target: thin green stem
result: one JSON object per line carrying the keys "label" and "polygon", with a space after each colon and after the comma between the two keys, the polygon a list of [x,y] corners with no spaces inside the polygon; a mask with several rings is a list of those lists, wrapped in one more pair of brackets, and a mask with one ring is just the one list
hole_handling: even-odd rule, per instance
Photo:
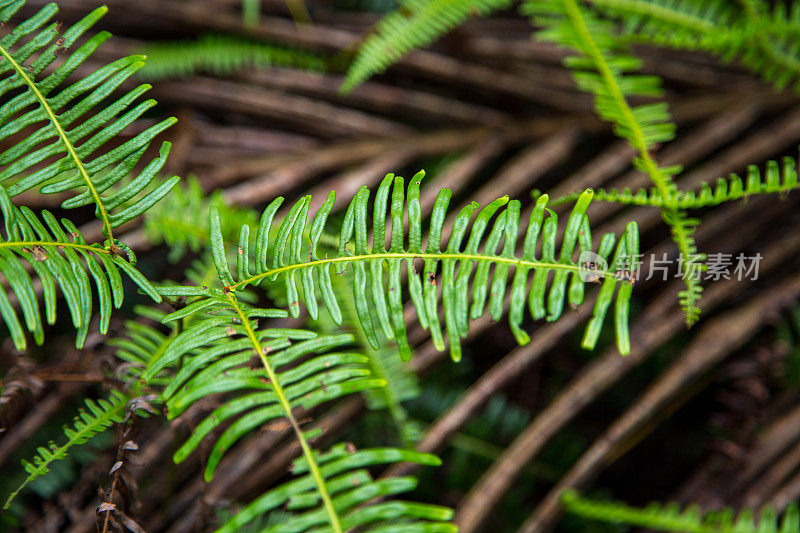
{"label": "thin green stem", "polygon": [[585,51],[597,69],[622,115],[625,127],[630,131],[633,137],[630,141],[633,146],[638,152],[645,169],[651,180],[666,198],[669,189],[669,181],[649,154],[644,134],[624,96],[620,87],[608,64],[597,46],[588,29],[578,6],[575,0],[563,0],[565,8],[574,28],[582,42]]}
{"label": "thin green stem", "polygon": [[23,241],[19,242],[0,242],[0,248],[5,247],[31,247],[35,246],[48,247],[55,247],[81,249],[96,253],[111,254],[109,250],[90,245],[80,244],[69,242],[36,241],[35,241]]}
{"label": "thin green stem", "polygon": [[109,242],[113,247],[114,241],[113,234],[108,213],[96,188],[75,149],[58,120],[53,110],[42,93],[41,93],[33,80],[27,75],[26,70],[19,65],[10,53],[2,46],[0,46],[0,53],[9,61],[12,66],[31,90],[38,101],[49,118],[66,148],[68,153],[75,163],[76,168],[83,178],[96,204],[106,231]]}
{"label": "thin green stem", "polygon": [[228,293],[227,297],[232,307],[241,321],[256,353],[259,357],[263,365],[277,397],[294,431],[302,449],[303,454],[308,464],[309,470],[316,484],[334,533],[343,533],[343,529],[322,475],[315,459],[311,448],[292,412],[291,404],[288,400],[284,391],[278,380],[278,376],[265,355],[249,320],[240,307],[236,298],[232,293]]}
{"label": "thin green stem", "polygon": [[[416,259],[453,260],[501,263],[519,267],[538,268],[546,268],[576,271],[582,271],[582,266],[565,263],[556,263],[532,261],[522,259],[493,256],[485,256],[477,254],[453,253],[427,253],[405,252],[378,252],[380,253],[347,256],[314,260],[296,264],[292,264],[272,269],[237,282],[226,288],[236,290],[245,285],[256,283],[265,278],[288,271],[345,262],[353,262],[370,260],[399,259],[411,260]],[[615,273],[598,271],[598,275],[613,275]]]}

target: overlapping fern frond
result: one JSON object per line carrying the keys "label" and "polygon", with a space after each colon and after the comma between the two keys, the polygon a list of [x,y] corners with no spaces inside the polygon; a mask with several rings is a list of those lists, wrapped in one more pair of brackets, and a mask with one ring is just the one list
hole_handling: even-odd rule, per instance
{"label": "overlapping fern frond", "polygon": [[[661,95],[660,78],[632,73],[640,68],[641,61],[631,55],[617,37],[612,23],[599,17],[576,0],[529,0],[523,4],[523,11],[532,17],[534,24],[544,27],[537,34],[538,38],[572,49],[577,55],[566,58],[565,63],[572,71],[579,87],[595,95],[595,107],[601,118],[614,123],[615,133],[628,141],[637,153],[633,165],[647,175],[663,197],[669,197],[677,191],[672,176],[680,171],[680,167],[660,167],[651,152],[658,144],[674,138],[675,126],[670,120],[667,104],[663,102],[643,104],[633,108],[626,100],[631,97],[652,97]],[[662,218],[670,227],[673,238],[687,266],[684,278],[687,288],[679,295],[688,326],[697,320],[700,311],[697,304],[702,291],[696,273],[704,256],[698,254],[693,235],[698,221],[689,217],[682,211],[664,207],[662,211]]]}
{"label": "overlapping fern frond", "polygon": [[292,469],[296,478],[267,492],[248,505],[219,529],[219,533],[240,531],[246,524],[258,517],[284,507],[290,512],[286,520],[262,531],[273,533],[330,530],[340,532],[361,530],[366,527],[372,532],[457,532],[457,527],[449,521],[453,514],[451,510],[441,506],[396,500],[378,500],[413,490],[417,483],[414,477],[395,477],[373,481],[367,467],[404,462],[410,462],[437,467],[441,462],[435,456],[414,451],[389,448],[374,448],[357,450],[346,445],[338,445],[325,452],[315,454],[321,476],[329,490],[332,505],[335,509],[337,520],[335,524],[328,521],[305,457],[296,460]]}
{"label": "overlapping fern frond", "polygon": [[349,68],[340,89],[347,93],[374,75],[382,72],[413,50],[425,47],[464,22],[470,17],[485,16],[495,11],[505,9],[511,6],[513,2],[509,0],[402,0],[398,9],[386,15],[380,20],[361,46]]}
{"label": "overlapping fern frond", "polygon": [[64,296],[69,309],[74,327],[78,330],[76,345],[81,348],[87,334],[92,314],[93,300],[90,276],[95,285],[99,301],[100,332],[107,333],[112,306],[119,309],[123,299],[122,271],[141,289],[156,301],[162,300],[149,281],[135,269],[136,260],[132,252],[125,247],[126,258],[121,253],[121,248],[108,249],[98,244],[88,244],[78,229],[67,219],[57,220],[49,211],[43,211],[40,217],[26,207],[15,208],[4,188],[0,187],[0,209],[4,222],[4,235],[0,236],[0,268],[6,287],[0,293],[0,313],[18,350],[25,350],[27,343],[23,326],[9,296],[13,292],[21,310],[24,324],[39,345],[43,342],[44,335],[40,302],[28,268],[30,268],[41,283],[47,323],[52,324],[56,321],[57,285]]}
{"label": "overlapping fern frond", "polygon": [[635,508],[622,503],[597,501],[583,498],[573,491],[569,490],[562,495],[562,501],[568,511],[584,518],[662,531],[670,531],[684,533],[763,533],[767,532],[784,533],[800,533],[800,515],[797,505],[791,505],[785,512],[781,521],[772,508],[761,509],[758,518],[753,510],[744,510],[737,513],[729,509],[703,514],[695,506],[683,509],[677,504],[663,506],[656,503],[651,504],[644,508]]}
{"label": "overlapping fern frond", "polygon": [[37,450],[37,454],[30,463],[24,459],[22,463],[28,475],[22,484],[15,489],[8,497],[3,508],[8,509],[14,499],[27,485],[49,472],[50,465],[54,462],[66,458],[73,447],[86,443],[90,438],[122,420],[129,397],[117,391],[112,390],[107,399],[100,399],[96,402],[90,399],[85,400],[85,409],[79,410],[72,427],[64,426],[64,433],[68,440],[63,445],[58,445],[51,441],[46,447],[40,446]]}
{"label": "overlapping fern frond", "polygon": [[326,71],[328,66],[328,58],[320,54],[240,38],[232,36],[210,34],[201,36],[194,40],[156,43],[150,43],[140,51],[148,58],[145,67],[138,73],[142,77],[149,80],[186,77],[200,73],[209,73],[221,76],[228,75],[252,67],[292,67],[314,71]]}
{"label": "overlapping fern frond", "polygon": [[[211,209],[212,251],[224,290],[186,288],[187,294],[205,295],[214,301],[266,280],[284,279],[290,312],[299,317],[300,292],[312,319],[318,316],[320,300],[338,325],[343,320],[337,294],[331,286],[331,267],[335,265],[337,276],[353,268],[352,288],[358,319],[372,347],[379,347],[375,325],[390,339],[396,339],[402,358],[409,359],[411,352],[406,335],[403,292],[407,289],[422,327],[430,329],[434,344],[443,351],[445,344],[438,312],[440,285],[446,332],[453,360],[461,359],[460,342],[469,329],[469,320],[483,316],[487,306],[492,317],[498,321],[503,314],[506,293],[510,295],[509,326],[520,344],[530,340],[521,327],[527,305],[531,318],[555,321],[561,316],[565,298],[574,307],[582,303],[585,291],[580,254],[592,252],[591,230],[585,212],[591,200],[591,191],[585,192],[570,214],[559,246],[556,239],[558,216],[546,208],[547,196],[540,198],[528,221],[520,254],[517,249],[523,228],[520,222],[520,202],[502,197],[481,209],[473,202],[459,212],[442,243],[451,191],[442,188],[435,200],[425,249],[423,245],[420,185],[424,173],[417,174],[409,183],[407,192],[403,178],[389,173],[377,189],[371,217],[368,213],[369,188],[363,187],[349,204],[338,238],[338,254],[320,257],[317,249],[335,200],[333,191],[308,225],[309,197],[304,197],[292,206],[273,237],[269,230],[283,198],[273,201],[262,214],[255,241],[255,256],[251,258],[249,228],[243,225],[236,254],[236,281],[231,272],[216,210]],[[627,318],[633,278],[629,261],[638,254],[638,229],[632,221],[614,249],[616,236],[606,233],[596,253],[609,267],[592,273],[594,278],[605,278],[582,344],[593,349],[616,288],[620,284],[614,313],[618,345],[622,354],[629,351]],[[409,227],[407,241],[403,224],[407,218]],[[367,242],[370,229],[374,235],[371,243]],[[516,271],[510,280],[508,276],[512,266]],[[408,281],[402,281],[404,269]]]}
{"label": "overlapping fern frond", "polygon": [[[66,79],[111,35],[106,32],[94,34],[75,50],[70,48],[108,9],[98,8],[61,34],[60,22],[53,21],[58,11],[56,4],[49,4],[0,38],[0,74],[5,76],[0,83],[0,95],[8,100],[0,107],[0,140],[22,134],[23,139],[0,155],[0,181],[12,197],[35,187],[45,193],[75,192],[74,196],[64,201],[61,207],[72,208],[94,204],[110,246],[114,244],[113,229],[144,212],[167,193],[179,178],[175,177],[157,183],[156,177],[163,165],[170,148],[170,143],[162,143],[159,156],[134,175],[134,169],[152,140],[176,121],[169,118],[147,128],[118,146],[112,147],[112,140],[156,103],[153,99],[134,104],[151,86],[142,85],[109,102],[112,92],[143,65],[144,56],[131,56],[113,62],[69,85]],[[0,0],[0,20],[5,23],[24,3],[13,0]],[[64,60],[50,71],[45,71],[62,55]]]}
{"label": "overlapping fern frond", "polygon": [[[595,191],[593,200],[629,205],[664,207],[677,210],[696,209],[748,198],[752,196],[764,194],[786,194],[798,188],[798,177],[797,164],[792,157],[783,157],[782,168],[773,160],[767,162],[763,179],[759,168],[755,165],[748,165],[746,181],[733,172],[726,178],[718,178],[714,187],[704,181],[698,191],[675,191],[665,199],[657,188],[641,189],[634,192],[627,188],[621,190],[600,188]],[[552,206],[572,202],[578,199],[581,193],[574,193],[552,200]]]}

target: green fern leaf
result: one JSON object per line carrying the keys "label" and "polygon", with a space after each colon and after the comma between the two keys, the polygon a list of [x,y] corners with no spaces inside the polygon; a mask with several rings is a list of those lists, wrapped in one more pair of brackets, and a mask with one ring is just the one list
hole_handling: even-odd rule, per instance
{"label": "green fern leaf", "polygon": [[[339,531],[353,531],[369,525],[369,531],[424,532],[456,532],[458,527],[449,522],[454,512],[441,506],[386,499],[400,493],[414,490],[417,481],[410,476],[373,480],[366,468],[375,465],[384,465],[402,462],[412,462],[424,465],[437,466],[441,463],[435,456],[414,451],[388,448],[378,448],[348,451],[345,445],[337,445],[329,451],[315,454],[319,469],[332,498],[332,502],[340,519]],[[291,513],[287,520],[264,530],[272,533],[296,531],[322,531],[327,524],[325,511],[320,505],[320,499],[314,488],[314,482],[304,457],[293,464],[293,472],[298,477],[267,492],[249,504],[219,529],[218,533],[238,531],[252,520],[286,506]]]}
{"label": "green fern leaf", "polygon": [[184,257],[188,251],[199,252],[209,246],[209,209],[214,205],[220,214],[222,234],[229,239],[237,239],[241,226],[246,225],[256,228],[258,221],[255,210],[228,205],[219,191],[206,195],[196,177],[190,176],[183,185],[173,188],[163,200],[148,210],[144,216],[144,230],[149,240],[154,244],[165,243],[169,249],[169,262],[176,262]]}
{"label": "green fern leaf", "polygon": [[[15,208],[4,188],[0,187],[0,209],[4,222],[5,235],[0,236],[0,270],[21,308],[25,326],[39,345],[43,342],[44,334],[39,301],[25,263],[32,269],[42,284],[45,314],[48,323],[53,324],[56,319],[56,284],[60,287],[69,309],[74,327],[78,330],[76,345],[81,348],[87,335],[92,312],[92,295],[90,275],[97,290],[100,309],[100,332],[107,333],[112,307],[119,308],[123,300],[123,289],[120,271],[124,272],[137,286],[156,301],[162,300],[149,281],[135,269],[136,258],[128,249],[128,259],[123,258],[117,250],[104,248],[98,244],[88,244],[78,229],[67,218],[59,222],[49,211],[43,211],[40,218],[27,207]],[[5,290],[0,292],[0,313],[18,350],[25,350],[27,343],[22,324]]]}
{"label": "green fern leaf", "polygon": [[[226,392],[239,394],[206,417],[174,456],[176,462],[185,459],[211,431],[232,418],[237,417],[218,438],[210,454],[205,472],[206,480],[211,478],[225,451],[245,435],[258,427],[285,419],[300,445],[318,495],[324,505],[323,520],[327,520],[335,532],[343,532],[338,514],[305,433],[292,410],[298,406],[307,409],[342,396],[385,385],[384,380],[370,378],[365,356],[344,351],[331,351],[349,345],[353,338],[348,335],[318,336],[310,331],[290,329],[258,329],[258,319],[286,316],[284,311],[255,308],[243,303],[230,291],[218,291],[190,303],[187,307],[164,317],[165,322],[192,317],[191,321],[144,370],[140,379],[147,381],[169,366],[182,360],[181,368],[164,391],[168,416],[174,417],[206,395]],[[184,295],[194,292],[182,287],[168,287],[163,290],[173,295]],[[249,364],[254,355],[261,365],[255,369]]]}
{"label": "green fern leaf", "polygon": [[495,11],[505,9],[512,5],[511,0],[403,0],[397,10],[384,16],[359,49],[356,56],[348,70],[340,89],[344,93],[349,92],[375,74],[382,72],[414,49],[426,47],[447,32],[460,25],[472,16],[485,16]]}
{"label": "green fern leaf", "polygon": [[[165,317],[164,321],[169,322],[191,316],[193,320],[153,358],[139,377],[147,383],[165,368],[182,359],[183,363],[164,389],[163,394],[169,418],[178,416],[194,403],[207,395],[226,392],[247,393],[228,401],[198,425],[189,439],[175,454],[176,463],[184,460],[213,429],[234,417],[239,417],[219,438],[211,452],[206,469],[206,478],[210,479],[224,452],[244,435],[256,428],[287,416],[286,405],[301,406],[306,409],[341,396],[382,385],[383,381],[370,378],[365,356],[340,350],[353,342],[350,335],[333,335],[319,336],[310,331],[287,329],[256,329],[251,322],[261,318],[285,316],[283,311],[253,308],[226,296],[201,299]],[[245,365],[253,358],[254,342],[259,344],[263,367],[254,369]]]}
{"label": "green fern leaf", "polygon": [[[94,204],[110,246],[114,244],[112,229],[144,212],[167,193],[178,180],[176,176],[154,185],[156,176],[163,166],[170,148],[170,143],[163,143],[158,157],[135,176],[131,173],[150,143],[157,135],[175,122],[174,118],[163,120],[116,147],[108,147],[116,135],[155,105],[155,100],[146,100],[127,110],[150,87],[143,84],[110,103],[105,103],[113,91],[144,65],[142,56],[131,56],[106,65],[71,85],[65,85],[66,80],[110,35],[104,31],[91,37],[74,51],[69,50],[86,31],[108,10],[100,7],[59,35],[60,23],[51,22],[58,10],[55,4],[49,4],[0,39],[0,73],[7,75],[0,83],[0,96],[25,89],[0,106],[0,140],[34,128],[24,139],[0,154],[0,164],[5,165],[0,177],[12,197],[33,188],[45,193],[76,191],[76,195],[63,202],[62,207],[71,208]],[[1,21],[6,22],[22,4],[11,0],[0,0]],[[64,61],[49,74],[44,75],[45,69],[55,61],[59,54],[65,54]],[[103,109],[95,109],[102,101]]]}
{"label": "green fern leaf", "polygon": [[[273,218],[283,199],[277,199],[264,211],[255,241],[255,255],[251,260],[249,227],[242,227],[237,254],[237,282],[229,268],[217,210],[211,209],[212,248],[214,260],[223,289],[222,293],[195,287],[165,288],[163,294],[204,295],[218,299],[265,280],[284,279],[290,312],[299,317],[299,284],[311,318],[318,317],[318,296],[338,325],[343,317],[331,281],[331,267],[336,265],[339,275],[352,267],[354,274],[352,288],[358,319],[372,347],[378,348],[373,312],[386,338],[395,338],[404,359],[411,357],[404,321],[401,274],[405,266],[408,277],[407,287],[421,324],[430,330],[434,342],[441,351],[445,345],[438,314],[439,287],[441,283],[446,331],[453,359],[460,359],[460,339],[468,333],[468,321],[482,316],[488,306],[491,316],[498,321],[503,313],[506,292],[510,292],[509,324],[519,343],[529,342],[529,336],[521,329],[526,301],[533,319],[559,319],[566,299],[572,306],[581,304],[584,294],[583,266],[573,256],[592,251],[591,235],[585,212],[591,199],[591,191],[586,192],[570,214],[557,256],[556,234],[559,218],[546,208],[547,197],[540,198],[531,214],[519,256],[517,251],[520,229],[520,202],[501,198],[481,209],[473,202],[457,215],[448,242],[440,242],[451,191],[444,189],[438,193],[430,224],[427,247],[423,250],[419,190],[423,172],[411,179],[406,193],[403,178],[389,174],[378,187],[372,217],[373,243],[368,245],[368,188],[362,188],[348,206],[339,236],[339,249],[335,256],[318,257],[318,245],[335,199],[333,192],[314,216],[307,234],[309,196],[299,200],[289,211],[272,238],[270,234]],[[635,222],[631,222],[614,251],[615,236],[606,234],[597,253],[610,267],[593,273],[594,277],[606,277],[583,341],[586,348],[594,347],[617,285],[621,285],[615,309],[618,347],[623,354],[628,352],[627,308],[632,284],[618,282],[632,276],[625,273],[631,257],[638,255],[638,234]],[[403,231],[406,209],[409,227],[407,244]],[[391,231],[385,223],[389,207]],[[414,262],[422,262],[422,278]],[[509,283],[510,267],[515,267],[515,274]],[[541,240],[542,257],[535,254]],[[547,284],[551,273],[554,279],[548,291]],[[529,274],[533,274],[532,286],[528,288]],[[473,214],[478,214],[467,233]],[[383,238],[392,242],[387,249]]]}

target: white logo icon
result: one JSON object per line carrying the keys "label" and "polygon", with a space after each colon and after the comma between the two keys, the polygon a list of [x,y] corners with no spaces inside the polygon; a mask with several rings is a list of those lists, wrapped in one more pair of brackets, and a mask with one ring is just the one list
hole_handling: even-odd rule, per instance
{"label": "white logo icon", "polygon": [[579,264],[580,268],[579,273],[580,278],[585,282],[595,282],[604,277],[608,269],[607,261],[602,257],[591,251],[587,250],[581,252],[579,258]]}

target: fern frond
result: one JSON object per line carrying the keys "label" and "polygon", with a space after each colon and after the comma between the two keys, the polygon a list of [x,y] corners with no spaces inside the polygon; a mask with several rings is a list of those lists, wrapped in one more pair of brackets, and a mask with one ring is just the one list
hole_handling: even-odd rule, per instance
{"label": "fern frond", "polygon": [[[337,266],[337,276],[353,268],[352,288],[358,319],[372,347],[379,347],[372,314],[387,338],[396,339],[402,357],[409,360],[411,351],[407,340],[403,309],[403,262],[408,277],[407,288],[422,327],[430,329],[433,341],[440,351],[445,347],[438,311],[439,287],[441,283],[446,330],[452,358],[460,360],[460,339],[467,334],[470,319],[482,317],[487,307],[496,321],[503,315],[505,294],[510,293],[509,325],[520,344],[530,340],[521,327],[526,301],[532,318],[553,321],[561,316],[565,298],[575,307],[583,302],[584,287],[580,254],[592,252],[590,229],[585,213],[592,197],[588,190],[576,204],[568,219],[558,255],[556,237],[558,216],[546,208],[547,197],[540,198],[530,216],[519,256],[517,250],[520,231],[520,202],[503,197],[480,209],[475,202],[460,210],[447,242],[441,242],[450,196],[448,188],[440,191],[435,202],[425,250],[422,245],[420,186],[423,172],[411,179],[406,193],[403,177],[388,174],[377,190],[370,225],[367,211],[370,192],[365,186],[352,198],[338,236],[339,250],[334,257],[318,256],[318,245],[335,199],[333,192],[312,219],[307,233],[309,197],[304,197],[291,208],[273,238],[270,234],[273,218],[284,199],[273,200],[262,215],[255,242],[255,256],[251,260],[249,227],[243,226],[236,254],[238,282],[231,276],[217,210],[211,209],[212,251],[225,295],[268,280],[284,279],[290,312],[299,317],[299,283],[310,317],[318,317],[318,297],[338,325],[342,319],[338,296],[331,286],[331,266]],[[633,280],[628,267],[630,258],[638,255],[638,229],[632,221],[614,251],[615,235],[606,234],[596,254],[610,267],[597,269],[590,277],[606,277],[583,341],[584,347],[593,349],[619,280]],[[614,314],[620,353],[629,351],[627,312],[633,283],[621,283]],[[404,232],[406,214],[409,226],[407,243]],[[368,241],[369,223],[374,235],[371,245]],[[414,264],[418,260],[422,262],[422,277]],[[213,292],[194,289],[196,293],[214,296]],[[541,239],[543,253],[537,258],[537,247]],[[509,270],[515,268],[509,291]],[[553,277],[551,287],[546,287],[551,273]],[[386,222],[388,207],[391,229]],[[529,274],[534,276],[528,288]]]}
{"label": "fern frond", "polygon": [[[680,167],[660,167],[650,152],[658,143],[670,140],[674,137],[675,125],[671,122],[667,103],[642,104],[636,107],[629,106],[626,98],[661,96],[659,77],[630,74],[641,67],[641,61],[629,54],[616,36],[612,23],[600,18],[574,0],[529,0],[523,6],[525,12],[533,17],[533,22],[545,27],[536,34],[539,38],[573,49],[579,55],[566,58],[565,64],[571,69],[579,87],[595,95],[595,107],[601,118],[614,123],[615,133],[628,141],[637,153],[633,166],[647,175],[663,197],[670,197],[677,189],[671,177],[680,171]],[[684,212],[663,208],[661,217],[670,227],[672,235],[684,260],[693,263],[704,259],[698,253],[693,236],[698,221],[687,217]],[[700,310],[696,305],[702,290],[693,272],[683,276],[687,289],[681,293],[680,300],[686,316],[686,322],[690,327],[697,319]]]}
{"label": "fern frond", "polygon": [[119,308],[123,300],[123,289],[120,271],[124,272],[137,286],[156,301],[161,301],[161,297],[150,283],[135,267],[136,259],[132,252],[126,248],[128,259],[122,258],[118,248],[108,249],[98,244],[88,244],[78,229],[66,218],[59,222],[49,211],[43,211],[40,218],[27,207],[15,208],[4,188],[0,187],[0,209],[4,222],[5,235],[0,236],[0,272],[4,277],[7,288],[0,292],[0,313],[18,350],[24,350],[27,344],[22,324],[6,292],[13,292],[22,310],[25,326],[39,345],[44,337],[40,306],[31,277],[25,267],[26,262],[42,283],[45,312],[48,325],[56,321],[56,284],[61,289],[71,314],[73,325],[78,331],[76,346],[81,347],[87,335],[92,312],[92,295],[90,275],[96,287],[100,306],[100,332],[107,333],[112,307]]}
{"label": "fern frond", "polygon": [[[355,531],[367,526],[369,531],[392,532],[456,532],[458,527],[449,522],[453,514],[451,510],[441,506],[385,499],[415,489],[417,480],[412,477],[395,477],[374,481],[366,468],[376,465],[387,465],[403,462],[410,462],[437,467],[441,462],[435,456],[414,451],[388,448],[353,450],[344,445],[338,445],[323,453],[314,453],[337,514],[341,517],[340,526],[342,531]],[[293,471],[298,477],[267,492],[246,506],[231,520],[218,529],[219,533],[240,531],[246,524],[266,513],[285,507],[291,512],[287,520],[263,530],[271,533],[301,531],[323,531],[326,520],[324,509],[320,505],[320,499],[314,488],[314,480],[309,473],[308,464],[304,457],[294,462]]]}
{"label": "fern frond", "polygon": [[[782,171],[777,162],[773,160],[767,162],[764,179],[757,165],[748,165],[746,181],[732,172],[727,179],[719,177],[713,187],[708,182],[703,182],[698,191],[676,191],[665,199],[657,189],[640,189],[633,193],[628,187],[621,190],[613,189],[596,189],[593,200],[629,205],[663,207],[674,209],[697,209],[721,204],[763,194],[777,194],[784,195],[798,188],[798,179],[797,164],[792,157],[784,157],[782,161]],[[581,193],[572,193],[553,200],[552,205],[574,202]]]}
{"label": "fern frond", "polygon": [[[252,308],[230,296],[219,296],[200,299],[163,319],[167,322],[191,316],[193,320],[153,358],[141,374],[140,379],[149,381],[165,368],[180,360],[183,364],[170,380],[163,392],[169,419],[176,417],[198,400],[209,394],[224,392],[235,392],[241,395],[229,401],[198,425],[191,437],[174,455],[177,462],[186,458],[213,429],[233,417],[240,417],[219,438],[210,454],[205,476],[209,480],[225,451],[245,434],[255,428],[281,418],[291,416],[291,407],[301,406],[306,409],[341,396],[384,384],[381,380],[370,379],[365,356],[341,350],[353,341],[350,335],[334,335],[318,336],[312,331],[288,329],[257,329],[254,323],[257,319],[286,315],[283,311]],[[259,368],[246,367],[253,357],[256,344],[259,348]]]}
{"label": "fern frond", "polygon": [[345,93],[349,92],[375,74],[383,72],[390,66],[415,49],[426,47],[443,35],[465,22],[470,17],[486,16],[490,13],[510,7],[513,2],[509,0],[402,0],[398,9],[386,15],[380,20],[361,46],[349,68],[339,90]]}
{"label": "fern frond", "polygon": [[293,67],[313,71],[327,71],[328,58],[320,54],[230,36],[210,34],[200,36],[195,40],[155,43],[148,43],[141,51],[148,58],[145,66],[138,73],[142,78],[152,80],[168,78],[182,78],[201,73],[208,73],[223,76],[254,67]]}
{"label": "fern frond", "polygon": [[695,506],[684,509],[675,504],[663,506],[655,502],[642,509],[629,506],[623,503],[596,501],[582,498],[572,490],[563,492],[562,501],[568,511],[585,518],[663,531],[671,531],[683,533],[760,533],[765,532],[800,533],[800,515],[797,505],[790,505],[780,523],[773,509],[762,509],[758,519],[752,510],[739,511],[738,516],[730,509],[703,514]]}
{"label": "fern frond", "polygon": [[659,77],[631,73],[640,69],[641,61],[630,54],[616,39],[613,24],[596,16],[573,0],[563,2],[556,0],[530,0],[523,5],[524,12],[531,17],[534,23],[544,28],[536,33],[537,38],[574,49],[580,55],[568,57],[565,61],[580,88],[595,95],[595,108],[604,120],[614,123],[615,133],[629,142],[638,152],[636,166],[648,174],[658,188],[667,191],[675,188],[670,176],[676,172],[675,168],[658,168],[649,152],[655,145],[674,139],[675,125],[671,122],[667,103],[661,102],[631,107],[625,99],[632,97],[657,97],[663,94]]}
{"label": "fern frond", "polygon": [[[413,447],[416,437],[418,433],[410,422],[408,415],[402,403],[417,397],[420,392],[419,381],[417,376],[410,367],[408,363],[399,358],[396,347],[392,345],[384,346],[377,350],[372,349],[366,341],[360,344],[361,350],[369,359],[368,365],[372,374],[386,382],[386,386],[364,391],[367,407],[372,410],[386,410],[391,417],[404,446]],[[357,329],[357,324],[352,322]]]}
{"label": "fern frond", "polygon": [[[175,122],[174,117],[164,120],[146,129],[121,145],[110,148],[111,140],[156,103],[149,99],[127,110],[151,86],[143,84],[108,104],[107,99],[124,81],[143,66],[143,56],[132,56],[115,61],[68,86],[66,79],[111,35],[106,32],[97,33],[75,50],[67,51],[108,9],[99,7],[60,35],[58,22],[48,23],[59,11],[54,4],[49,4],[0,39],[0,74],[7,75],[0,83],[0,96],[24,89],[0,106],[0,140],[22,133],[26,137],[0,155],[0,165],[5,165],[0,177],[12,197],[35,187],[45,193],[78,192],[61,205],[67,209],[94,204],[110,246],[114,244],[113,229],[144,212],[167,193],[179,178],[173,177],[153,186],[157,174],[163,166],[170,148],[170,143],[163,143],[158,156],[133,177],[132,172],[150,143],[157,135]],[[0,13],[5,23],[22,3],[10,0],[0,0]],[[64,61],[50,73],[39,78],[61,53],[65,54]]]}
{"label": "fern frond", "polygon": [[64,426],[64,433],[68,440],[62,445],[57,445],[51,441],[46,447],[42,446],[37,449],[37,454],[31,462],[23,460],[23,465],[28,475],[22,484],[15,489],[8,497],[2,509],[7,509],[18,494],[30,483],[49,472],[50,465],[55,461],[66,458],[71,448],[85,443],[92,437],[122,420],[129,397],[113,389],[107,399],[100,399],[96,402],[90,399],[85,400],[86,410],[80,409],[73,423],[72,427]]}
{"label": "fern frond", "polygon": [[[296,407],[307,409],[342,396],[385,384],[382,380],[372,379],[364,365],[367,357],[344,351],[333,351],[352,343],[350,335],[318,336],[311,331],[291,329],[258,329],[258,319],[286,316],[284,311],[254,308],[240,302],[231,291],[203,297],[164,318],[165,322],[192,317],[191,321],[148,366],[140,376],[146,382],[172,363],[183,360],[180,369],[163,392],[169,417],[175,417],[205,395],[227,392],[238,395],[215,410],[197,426],[187,441],[174,455],[176,462],[185,459],[212,430],[233,417],[238,417],[219,437],[209,455],[205,476],[209,481],[226,450],[246,434],[258,427],[285,419],[300,445],[318,496],[323,502],[323,521],[327,520],[334,531],[343,532],[341,521],[306,435],[292,410]],[[201,288],[171,287],[163,289],[174,296],[203,293]],[[253,369],[249,363],[255,355],[260,365]]]}

